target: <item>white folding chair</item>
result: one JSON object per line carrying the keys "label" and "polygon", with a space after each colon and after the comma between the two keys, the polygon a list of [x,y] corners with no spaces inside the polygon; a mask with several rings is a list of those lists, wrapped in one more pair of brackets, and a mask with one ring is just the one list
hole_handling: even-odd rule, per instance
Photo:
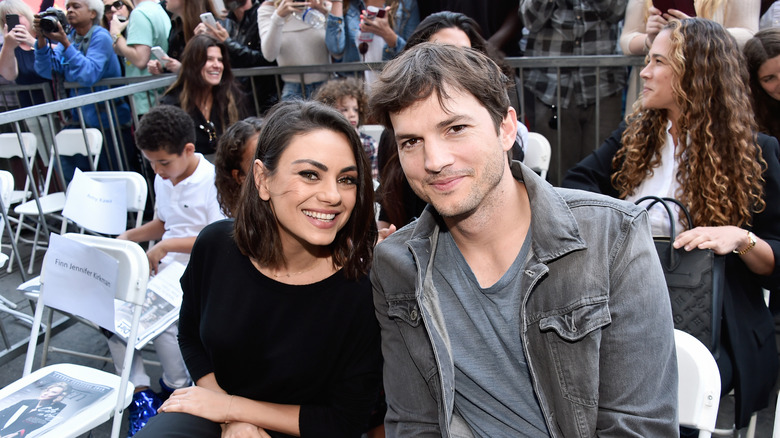
{"label": "white folding chair", "polygon": [[[86,128],[86,130],[76,129],[65,129],[56,134],[54,144],[52,144],[43,193],[39,198],[40,211],[35,199],[16,206],[14,211],[19,217],[20,225],[23,221],[25,216],[33,217],[54,215],[64,208],[66,196],[65,191],[48,194],[56,163],[55,146],[61,156],[73,156],[78,154],[92,157],[90,164],[92,170],[96,170],[103,143],[102,133],[96,128]],[[35,256],[39,246],[39,240],[41,228],[40,221],[37,225],[30,258],[28,273],[32,274]],[[61,233],[65,232],[68,222],[60,216],[56,216],[62,221]],[[15,241],[18,242],[22,226],[18,226]],[[85,135],[88,140],[89,152],[85,140]]]}
{"label": "white folding chair", "polygon": [[691,427],[699,430],[699,438],[709,438],[715,429],[719,405],[721,386],[719,371],[717,364],[711,353],[703,344],[690,334],[674,329],[675,336],[679,381],[678,392],[679,402],[679,421],[681,426]]}
{"label": "white folding chair", "polygon": [[533,132],[529,132],[528,137],[528,143],[525,148],[524,164],[536,172],[539,173],[542,178],[546,178],[550,163],[551,155],[551,149],[550,142],[541,134]]}
{"label": "white folding chair", "polygon": [[[43,293],[57,293],[57,288],[64,285],[47,284],[45,269],[42,275],[41,296],[37,303],[35,313],[35,322],[31,331],[25,363],[23,378],[0,391],[0,398],[35,381],[37,377],[63,369],[66,374],[79,373],[73,377],[113,388],[112,394],[97,402],[78,414],[57,425],[51,436],[64,437],[74,437],[83,434],[113,417],[112,438],[118,437],[124,408],[130,403],[134,389],[133,383],[128,382],[134,346],[129,342],[125,352],[123,371],[121,376],[88,367],[70,364],[65,364],[46,366],[31,374],[38,336],[45,304]],[[118,260],[118,277],[115,286],[115,298],[133,304],[133,315],[129,339],[136,339],[149,275],[148,261],[145,252],[137,243],[109,238],[96,236],[68,233],[65,237],[98,249]],[[46,340],[50,338],[50,323],[46,328]]]}
{"label": "white folding chair", "polygon": [[134,227],[141,227],[143,219],[143,213],[145,209],[148,192],[147,181],[141,174],[133,171],[95,171],[93,172],[85,172],[85,175],[93,179],[104,182],[121,180],[126,182],[127,204],[128,213],[135,214],[135,223]]}
{"label": "white folding chair", "polygon": [[[15,133],[4,133],[0,135],[0,158],[9,159],[16,157],[23,158],[22,148],[19,143],[19,136]],[[25,164],[30,171],[32,171],[37,155],[37,139],[33,133],[27,132],[23,132],[21,135],[24,146],[24,150],[27,160]],[[30,188],[31,182],[28,174],[26,178],[23,190],[13,190],[12,194],[6,207],[27,200],[30,195]]]}

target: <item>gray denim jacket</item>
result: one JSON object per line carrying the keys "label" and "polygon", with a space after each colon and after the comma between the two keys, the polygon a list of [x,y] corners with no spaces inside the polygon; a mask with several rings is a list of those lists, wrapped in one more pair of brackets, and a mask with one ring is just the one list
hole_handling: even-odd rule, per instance
{"label": "gray denim jacket", "polygon": [[[513,176],[526,184],[532,211],[532,246],[522,275],[521,338],[534,389],[552,437],[672,437],[678,435],[677,406],[677,371],[671,310],[665,282],[652,241],[647,215],[643,209],[616,199],[580,191],[553,188],[526,167],[515,161],[512,165]],[[459,437],[472,436],[467,424],[454,412],[454,371],[448,335],[431,275],[439,228],[444,223],[429,205],[418,220],[397,232],[377,246],[371,275],[377,316],[381,327],[385,387],[388,410],[385,422],[388,437],[432,436]]]}

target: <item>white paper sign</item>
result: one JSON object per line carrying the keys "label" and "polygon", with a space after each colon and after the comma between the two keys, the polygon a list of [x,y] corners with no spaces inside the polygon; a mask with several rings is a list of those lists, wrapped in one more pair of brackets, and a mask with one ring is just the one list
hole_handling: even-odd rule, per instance
{"label": "white paper sign", "polygon": [[99,250],[53,233],[44,260],[43,277],[42,281],[44,290],[43,298],[46,305],[83,317],[109,330],[114,330],[114,298],[118,275],[118,260]]}
{"label": "white paper sign", "polygon": [[125,181],[98,181],[90,177],[76,168],[75,174],[69,186],[65,206],[63,210],[63,215],[86,229],[100,233],[114,235],[120,234],[126,230],[127,220],[127,198]]}

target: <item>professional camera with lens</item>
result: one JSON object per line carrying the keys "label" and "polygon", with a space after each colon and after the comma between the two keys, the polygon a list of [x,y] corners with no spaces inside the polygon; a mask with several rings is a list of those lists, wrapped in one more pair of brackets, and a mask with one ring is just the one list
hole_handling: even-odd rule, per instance
{"label": "professional camera with lens", "polygon": [[48,33],[53,33],[58,31],[57,23],[59,22],[66,33],[68,32],[68,23],[64,12],[54,7],[50,7],[39,14],[40,18],[40,27],[43,32]]}

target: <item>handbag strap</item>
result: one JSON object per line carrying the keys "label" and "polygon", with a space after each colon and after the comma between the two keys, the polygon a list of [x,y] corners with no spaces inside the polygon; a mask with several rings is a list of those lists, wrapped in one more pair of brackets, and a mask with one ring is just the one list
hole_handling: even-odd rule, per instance
{"label": "handbag strap", "polygon": [[673,198],[648,195],[650,196],[645,196],[635,201],[634,203],[638,205],[650,199],[651,202],[644,207],[648,210],[657,203],[659,203],[666,209],[670,223],[670,231],[671,233],[669,245],[669,264],[668,269],[671,270],[678,262],[672,242],[676,234],[675,229],[676,226],[672,210],[669,203],[672,203],[678,206],[685,216],[690,227],[693,228],[693,221],[687,209],[679,200]]}

